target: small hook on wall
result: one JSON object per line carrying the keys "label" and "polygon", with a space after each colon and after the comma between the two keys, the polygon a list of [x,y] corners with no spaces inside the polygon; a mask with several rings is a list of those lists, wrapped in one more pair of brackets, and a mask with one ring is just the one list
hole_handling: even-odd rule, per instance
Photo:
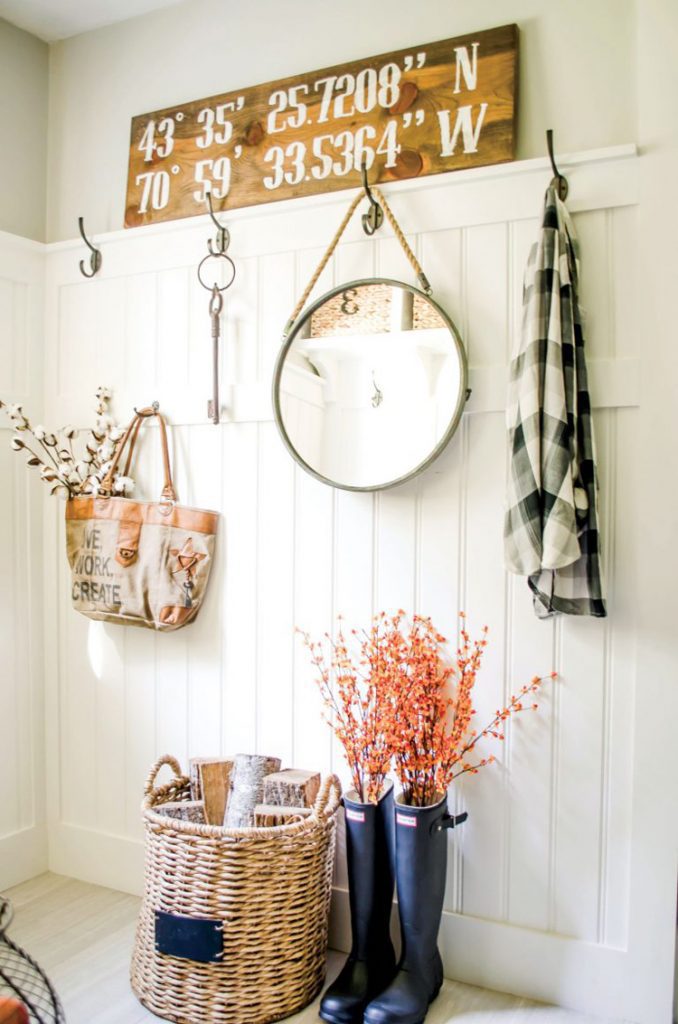
{"label": "small hook on wall", "polygon": [[214,256],[218,256],[225,255],[227,249],[230,243],[230,235],[228,229],[217,220],[213,208],[211,192],[207,190],[206,195],[206,200],[210,216],[217,229],[217,234],[215,246],[210,238],[207,243],[210,254]]}
{"label": "small hook on wall", "polygon": [[549,157],[554,176],[550,184],[556,187],[559,198],[564,201],[567,197],[569,190],[568,180],[562,175],[557,166],[555,160],[554,151],[553,130],[549,128],[546,132],[546,138]]}
{"label": "small hook on wall", "polygon": [[373,235],[383,222],[384,213],[381,207],[373,196],[369,186],[367,175],[367,159],[364,155],[361,166],[362,185],[370,204],[368,212],[362,215],[362,224],[364,232],[369,236]]}
{"label": "small hook on wall", "polygon": [[79,264],[79,268],[84,277],[90,278],[94,277],[101,267],[102,263],[102,255],[100,251],[92,245],[85,234],[83,217],[78,217],[78,224],[79,230],[83,240],[91,251],[90,260],[90,272],[86,271],[84,260],[80,260]]}

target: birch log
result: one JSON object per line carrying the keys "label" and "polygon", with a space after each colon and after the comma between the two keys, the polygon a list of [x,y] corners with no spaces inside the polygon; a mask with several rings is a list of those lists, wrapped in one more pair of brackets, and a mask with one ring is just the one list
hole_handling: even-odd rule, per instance
{"label": "birch log", "polygon": [[281,762],[279,758],[256,755],[237,754],[234,760],[232,791],[225,815],[224,824],[227,828],[250,827],[254,822],[254,809],[256,805],[263,802],[263,783],[266,776],[280,770]]}
{"label": "birch log", "polygon": [[263,803],[270,805],[301,807],[312,807],[318,794],[320,783],[320,777],[319,773],[294,769],[288,769],[269,775],[264,779],[264,796]]}

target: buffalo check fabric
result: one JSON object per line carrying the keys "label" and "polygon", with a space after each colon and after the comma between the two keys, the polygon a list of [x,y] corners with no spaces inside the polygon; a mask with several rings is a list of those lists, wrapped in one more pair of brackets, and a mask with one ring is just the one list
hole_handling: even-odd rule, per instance
{"label": "buffalo check fabric", "polygon": [[570,217],[553,186],[547,190],[539,237],[531,249],[524,277],[522,331],[511,362],[508,407],[510,463],[505,531],[505,558],[508,571],[528,577],[537,616],[546,618],[556,612],[578,615],[605,616],[597,505],[598,489],[581,313],[578,300],[579,247]]}

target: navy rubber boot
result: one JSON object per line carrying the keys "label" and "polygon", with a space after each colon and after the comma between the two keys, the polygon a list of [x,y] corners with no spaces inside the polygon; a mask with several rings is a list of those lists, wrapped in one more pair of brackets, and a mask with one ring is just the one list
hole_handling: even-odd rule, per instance
{"label": "navy rubber boot", "polygon": [[390,921],[394,889],[394,802],[392,785],[388,783],[388,789],[377,804],[357,802],[354,793],[343,797],[346,822],[346,844],[352,936],[351,952],[337,979],[329,986],[321,1001],[319,1016],[330,1024],[362,1024],[365,1008],[371,1000],[389,984],[396,971],[395,953],[390,936]]}
{"label": "navy rubber boot", "polygon": [[446,795],[435,805],[421,808],[395,803],[396,856],[396,879],[402,938],[402,952],[396,975],[390,985],[368,1005],[364,1018],[365,1024],[422,1024],[430,1004],[437,996],[443,981],[443,966],[437,944],[445,891],[447,860],[447,830],[462,823],[468,817],[465,813],[455,817],[448,815]]}

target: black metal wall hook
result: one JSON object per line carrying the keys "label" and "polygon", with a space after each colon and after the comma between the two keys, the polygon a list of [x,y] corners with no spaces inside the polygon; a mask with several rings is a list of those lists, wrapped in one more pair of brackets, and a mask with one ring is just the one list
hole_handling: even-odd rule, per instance
{"label": "black metal wall hook", "polygon": [[383,222],[384,215],[381,207],[372,194],[369,185],[367,175],[367,159],[364,155],[361,166],[362,185],[370,204],[368,212],[362,215],[362,223],[363,229],[367,235],[372,236]]}
{"label": "black metal wall hook", "polygon": [[79,264],[79,268],[84,277],[90,278],[94,277],[100,269],[102,264],[102,254],[88,239],[85,234],[83,217],[78,217],[78,223],[79,229],[82,239],[91,251],[90,260],[90,273],[85,268],[84,260],[80,260]]}
{"label": "black metal wall hook", "polygon": [[220,256],[225,255],[230,243],[230,235],[228,229],[218,221],[214,212],[213,208],[211,192],[207,190],[206,199],[210,216],[217,229],[217,236],[214,246],[211,239],[207,243],[210,254],[214,256]]}
{"label": "black metal wall hook", "polygon": [[560,199],[564,201],[567,197],[569,190],[568,182],[564,175],[559,171],[555,161],[554,151],[553,130],[549,128],[546,132],[546,137],[548,152],[554,176],[551,182],[556,188]]}

